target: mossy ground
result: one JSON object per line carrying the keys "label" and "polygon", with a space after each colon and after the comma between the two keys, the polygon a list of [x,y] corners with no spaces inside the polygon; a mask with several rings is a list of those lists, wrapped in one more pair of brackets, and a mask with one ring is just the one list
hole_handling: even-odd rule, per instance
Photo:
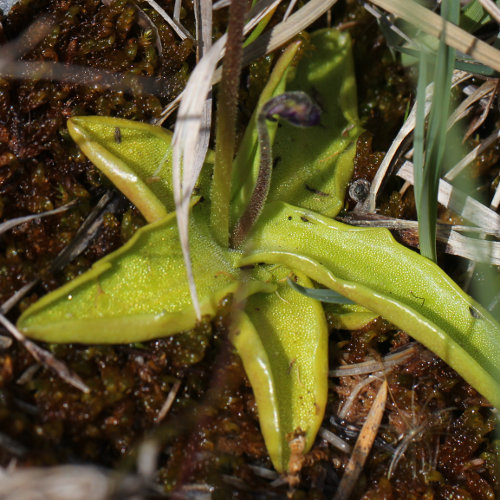
{"label": "mossy ground", "polygon": [[[141,345],[103,346],[54,345],[46,347],[81,376],[92,391],[87,395],[75,390],[45,368],[34,369],[33,358],[17,343],[0,352],[0,465],[5,467],[14,460],[20,466],[86,463],[115,468],[127,463],[146,434],[156,436],[161,445],[156,479],[168,492],[187,484],[207,484],[214,487],[214,498],[284,497],[289,493],[294,498],[332,498],[348,457],[320,439],[306,458],[297,485],[292,493],[286,485],[275,485],[257,473],[256,466],[272,469],[259,429],[254,399],[241,365],[227,342],[225,322],[231,301],[225,301],[214,321],[201,324],[195,331]],[[36,80],[0,80],[0,214],[2,220],[51,209],[74,199],[78,202],[65,213],[18,226],[0,237],[0,304],[33,278],[41,282],[11,313],[11,319],[38,297],[87,269],[95,261],[121,245],[145,221],[121,195],[114,211],[107,214],[99,233],[82,254],[62,269],[53,270],[50,263],[72,238],[101,195],[112,187],[72,144],[65,127],[66,118],[80,114],[100,114],[149,121],[181,90],[195,59],[191,41],[182,42],[146,4],[138,3],[155,25],[161,40],[162,54],[133,3],[121,0],[104,5],[100,0],[22,1],[3,22],[3,42],[12,40],[43,11],[49,11],[56,21],[47,38],[22,58],[26,60],[50,60],[157,78],[164,90],[159,96]],[[390,393],[382,428],[358,485],[356,498],[460,498],[493,499],[500,489],[498,459],[499,442],[494,440],[494,417],[486,402],[431,352],[419,347],[411,359],[387,375]],[[359,138],[355,177],[371,180],[383,155],[371,149],[385,151],[402,120],[411,96],[411,84],[401,67],[393,63],[373,20],[360,8],[349,2],[336,5],[333,24],[351,28],[354,43],[361,113],[368,133]],[[356,332],[332,330],[330,338],[331,368],[341,360],[354,364],[408,343],[410,339],[380,319]],[[377,385],[367,385],[342,423],[335,416],[361,377],[331,379],[325,426],[352,444],[377,392]],[[273,60],[268,56],[245,70],[240,115],[248,117]],[[406,218],[415,216],[411,190],[402,198],[397,186],[388,186],[381,202],[385,213]],[[497,168],[498,150],[486,151],[478,168],[489,177]],[[178,380],[182,382],[171,410],[161,423],[156,420],[170,390]],[[388,480],[388,471],[396,449],[402,442],[408,445]],[[194,25],[189,5],[182,19],[189,29]]]}

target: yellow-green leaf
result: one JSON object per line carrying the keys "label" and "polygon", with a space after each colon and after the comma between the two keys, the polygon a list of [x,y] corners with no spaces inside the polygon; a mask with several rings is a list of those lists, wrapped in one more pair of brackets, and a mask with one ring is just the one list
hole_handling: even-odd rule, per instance
{"label": "yellow-green leaf", "polygon": [[346,187],[352,177],[356,140],[361,131],[357,114],[357,103],[354,73],[351,51],[351,43],[348,33],[330,29],[324,29],[311,34],[310,44],[295,70],[293,79],[287,84],[287,90],[301,90],[310,95],[322,109],[321,122],[320,126],[305,129],[297,128],[285,123],[277,131],[273,147],[274,163],[271,186],[268,201],[280,200],[318,212],[332,217],[336,215],[343,206]]}
{"label": "yellow-green leaf", "polygon": [[[18,327],[29,337],[49,342],[114,343],[136,342],[169,335],[192,328],[195,324],[196,318],[189,291],[174,212],[163,220],[141,228],[123,247],[99,261],[87,272],[41,299],[25,311],[18,321]],[[240,285],[242,279],[239,271],[234,266],[235,252],[219,247],[208,232],[207,219],[201,207],[194,207],[190,226],[192,259],[194,275],[197,283],[202,313],[213,315],[220,300],[226,295],[235,291]],[[245,289],[248,294],[263,289],[273,289],[272,285],[252,280]]]}
{"label": "yellow-green leaf", "polygon": [[68,120],[68,129],[71,136],[85,154],[141,212],[149,223],[163,219],[174,207],[173,195],[171,183],[171,133],[161,127],[117,118],[94,116],[74,117]]}
{"label": "yellow-green leaf", "polygon": [[[269,454],[276,469],[281,472],[287,471],[290,458],[289,440],[294,432],[304,433],[307,452],[311,447],[324,415],[327,396],[328,346],[328,333],[324,313],[320,303],[297,293],[286,284],[286,277],[291,274],[288,269],[281,267],[271,271],[275,278],[280,284],[274,293],[257,293],[248,298],[245,310],[247,315],[242,320],[239,330],[231,338],[243,362],[245,370],[253,388],[258,408],[261,428]],[[304,286],[311,286],[310,280],[298,273],[298,282]]]}
{"label": "yellow-green leaf", "polygon": [[433,262],[396,242],[388,230],[383,228],[362,228],[349,226],[307,210],[278,202],[267,206],[250,238],[251,242],[250,254],[242,259],[242,265],[262,262],[280,264],[300,270],[319,283],[336,291],[387,319],[408,333],[438,355],[493,404],[500,409],[500,326],[483,307],[465,293]]}

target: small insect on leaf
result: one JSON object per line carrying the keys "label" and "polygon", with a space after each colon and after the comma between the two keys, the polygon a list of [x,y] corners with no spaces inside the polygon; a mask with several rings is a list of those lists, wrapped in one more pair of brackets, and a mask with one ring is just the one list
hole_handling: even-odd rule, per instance
{"label": "small insect on leaf", "polygon": [[481,319],[482,317],[481,315],[474,307],[470,306],[469,309],[469,311],[471,315],[474,319]]}
{"label": "small insect on leaf", "polygon": [[121,136],[121,131],[119,127],[115,127],[114,132],[114,139],[117,144],[120,144],[122,139]]}

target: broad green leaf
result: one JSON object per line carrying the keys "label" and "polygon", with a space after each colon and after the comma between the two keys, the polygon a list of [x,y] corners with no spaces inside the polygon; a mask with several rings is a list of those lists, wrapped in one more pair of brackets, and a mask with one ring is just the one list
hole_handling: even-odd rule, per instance
{"label": "broad green leaf", "polygon": [[295,70],[294,76],[287,86],[287,90],[301,90],[310,95],[322,107],[321,125],[306,129],[296,128],[284,122],[277,132],[273,148],[275,166],[273,170],[271,187],[268,200],[273,201],[280,200],[333,217],[343,208],[346,187],[353,173],[353,161],[357,138],[361,131],[357,114],[356,91],[350,39],[348,33],[327,29],[315,32],[311,35],[310,44]]}
{"label": "broad green leaf", "polygon": [[432,261],[397,243],[386,228],[360,228],[348,226],[318,214],[283,203],[274,203],[266,208],[252,234],[249,254],[242,259],[241,266],[264,262],[284,265],[301,271],[312,279],[380,315],[408,333],[438,355],[493,404],[500,409],[500,326],[483,307],[465,293]]}
{"label": "broad green leaf", "polygon": [[68,120],[68,129],[71,136],[85,154],[141,212],[149,223],[163,219],[169,212],[174,210],[173,192],[171,186],[171,170],[170,151],[171,133],[161,127],[117,118],[95,116],[75,117]]}
{"label": "broad green leaf", "polygon": [[[257,293],[248,298],[245,310],[247,315],[243,318],[238,332],[232,336],[232,341],[237,349],[253,388],[258,408],[261,428],[269,454],[276,469],[280,472],[287,471],[290,458],[289,440],[294,432],[303,432],[306,443],[304,453],[311,448],[324,415],[327,396],[328,346],[328,333],[324,313],[320,303],[297,293],[286,284],[286,277],[291,274],[287,268],[279,267],[272,270],[275,279],[280,283],[275,293]],[[297,279],[303,286],[312,286],[307,278],[298,273]]]}
{"label": "broad green leaf", "polygon": [[[44,297],[25,311],[18,321],[18,327],[30,337],[49,342],[112,343],[125,343],[142,341],[174,334],[195,326],[196,318],[189,291],[174,213],[163,220],[141,228],[126,245],[97,262],[90,270],[69,283]],[[198,288],[202,313],[214,315],[220,299],[239,288],[242,277],[234,265],[235,252],[218,247],[208,231],[207,218],[200,205],[193,208],[190,230],[193,268]],[[252,293],[258,290],[272,290],[274,286],[251,280],[246,289],[246,293]]]}

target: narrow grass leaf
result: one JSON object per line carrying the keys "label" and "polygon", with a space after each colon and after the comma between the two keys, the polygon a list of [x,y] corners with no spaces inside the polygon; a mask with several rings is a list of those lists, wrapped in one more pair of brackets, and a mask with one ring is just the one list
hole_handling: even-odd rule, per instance
{"label": "narrow grass leaf", "polygon": [[287,281],[290,286],[296,291],[307,297],[327,303],[344,305],[355,304],[353,301],[332,290],[327,289],[323,289],[307,288],[295,283],[292,279],[288,278]]}
{"label": "narrow grass leaf", "polygon": [[[446,145],[446,137],[449,106],[451,95],[451,85],[455,55],[455,50],[446,44],[444,31],[440,41],[435,67],[434,80],[434,92],[425,143],[425,156],[423,167],[415,168],[415,177],[416,201],[419,226],[420,252],[425,256],[435,261],[437,257],[435,236],[437,215],[437,197],[439,181]],[[457,24],[459,16],[459,2],[455,0],[447,0],[442,3],[441,11],[444,19]],[[417,157],[421,163],[422,157]]]}
{"label": "narrow grass leaf", "polygon": [[428,57],[424,52],[419,57],[418,74],[416,97],[414,139],[413,143],[414,185],[415,200],[417,207],[421,205],[423,179],[424,177],[424,157],[425,145],[424,136],[426,116],[426,103],[427,71],[429,63]]}
{"label": "narrow grass leaf", "polygon": [[416,26],[423,31],[437,38],[443,35],[446,43],[451,47],[471,56],[477,61],[500,72],[500,51],[460,28],[455,24],[451,23],[432,11],[422,6],[413,0],[371,0],[372,3],[403,19]]}

